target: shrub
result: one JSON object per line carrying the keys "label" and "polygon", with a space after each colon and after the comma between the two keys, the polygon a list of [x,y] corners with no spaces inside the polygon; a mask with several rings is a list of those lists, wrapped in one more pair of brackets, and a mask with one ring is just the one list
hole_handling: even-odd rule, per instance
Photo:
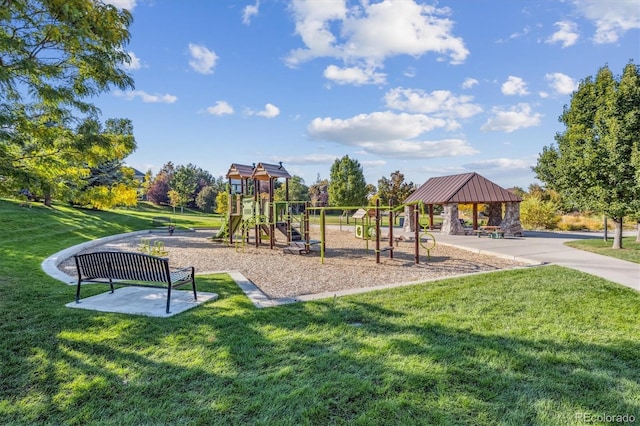
{"label": "shrub", "polygon": [[531,229],[554,229],[557,225],[560,219],[556,212],[556,206],[554,202],[550,201],[543,201],[539,195],[535,194],[525,196],[520,206],[520,217],[522,225],[526,228]]}

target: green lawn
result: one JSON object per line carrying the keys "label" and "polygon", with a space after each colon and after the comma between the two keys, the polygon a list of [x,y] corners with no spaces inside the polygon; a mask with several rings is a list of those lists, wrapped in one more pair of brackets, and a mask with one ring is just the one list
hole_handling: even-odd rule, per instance
{"label": "green lawn", "polygon": [[[640,293],[579,272],[553,266],[494,273],[339,298],[257,310],[226,274],[198,277],[199,290],[217,292],[221,299],[167,319],[141,317],[64,308],[74,297],[74,288],[47,277],[39,267],[43,259],[60,249],[92,238],[149,227],[148,219],[127,211],[109,212],[37,207],[26,209],[0,199],[0,312],[0,424],[181,424],[319,424],[476,424],[583,424],[581,415],[626,414],[640,418]],[[88,287],[83,296],[107,290],[103,287]]]}
{"label": "green lawn", "polygon": [[566,243],[567,246],[612,257],[631,262],[640,263],[640,243],[636,242],[636,237],[623,237],[622,245],[623,249],[611,249],[613,239],[606,241],[602,239],[590,239],[571,241]]}

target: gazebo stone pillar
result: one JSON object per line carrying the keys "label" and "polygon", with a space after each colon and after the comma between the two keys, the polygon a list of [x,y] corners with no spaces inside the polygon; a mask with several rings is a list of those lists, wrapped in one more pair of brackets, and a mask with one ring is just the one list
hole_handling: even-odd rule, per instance
{"label": "gazebo stone pillar", "polygon": [[414,216],[414,211],[416,207],[413,205],[406,205],[404,208],[404,222],[403,231],[406,232],[411,232],[415,231]]}
{"label": "gazebo stone pillar", "polygon": [[489,203],[489,214],[488,221],[487,225],[492,226],[499,226],[503,220],[502,211],[502,203]]}
{"label": "gazebo stone pillar", "polygon": [[500,228],[508,235],[522,235],[522,228],[520,220],[520,202],[505,202],[506,205],[504,218],[500,224]]}
{"label": "gazebo stone pillar", "polygon": [[452,203],[443,205],[444,211],[444,216],[441,231],[441,233],[452,235],[464,235],[464,230],[460,222],[458,214],[458,203]]}

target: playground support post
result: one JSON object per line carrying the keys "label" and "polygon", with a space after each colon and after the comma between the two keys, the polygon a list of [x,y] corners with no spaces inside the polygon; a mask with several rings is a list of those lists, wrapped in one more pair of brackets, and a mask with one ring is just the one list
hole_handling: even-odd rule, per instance
{"label": "playground support post", "polygon": [[419,216],[420,214],[419,209],[415,209],[414,212],[414,219],[415,229],[414,234],[415,256],[415,264],[419,264],[419,249],[420,245],[419,224]]}
{"label": "playground support post", "polygon": [[305,245],[305,250],[307,254],[310,253],[310,240],[309,211],[310,204],[311,203],[307,202],[305,203],[304,222],[303,227],[304,231]]}
{"label": "playground support post", "polygon": [[[392,248],[394,244],[393,228],[394,224],[394,213],[393,211],[391,201],[389,204],[389,244]],[[389,258],[393,260],[393,249],[392,249],[390,250],[389,251]]]}
{"label": "playground support post", "polygon": [[321,239],[320,247],[321,259],[321,263],[324,264],[325,244],[325,237],[326,239],[325,230],[326,222],[325,211],[323,208],[320,213],[320,241]]}
{"label": "playground support post", "polygon": [[376,238],[375,245],[376,263],[380,264],[380,218],[379,199],[376,199],[376,205],[375,203],[376,208],[375,215],[375,228]]}

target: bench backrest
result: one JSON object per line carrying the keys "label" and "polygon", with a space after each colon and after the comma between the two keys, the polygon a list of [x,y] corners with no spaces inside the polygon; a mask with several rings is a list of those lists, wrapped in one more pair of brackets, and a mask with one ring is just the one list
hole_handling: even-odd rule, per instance
{"label": "bench backrest", "polygon": [[103,279],[125,280],[159,282],[170,283],[171,281],[169,268],[167,259],[139,253],[127,252],[95,252],[93,253],[74,255],[78,272],[82,280]]}

